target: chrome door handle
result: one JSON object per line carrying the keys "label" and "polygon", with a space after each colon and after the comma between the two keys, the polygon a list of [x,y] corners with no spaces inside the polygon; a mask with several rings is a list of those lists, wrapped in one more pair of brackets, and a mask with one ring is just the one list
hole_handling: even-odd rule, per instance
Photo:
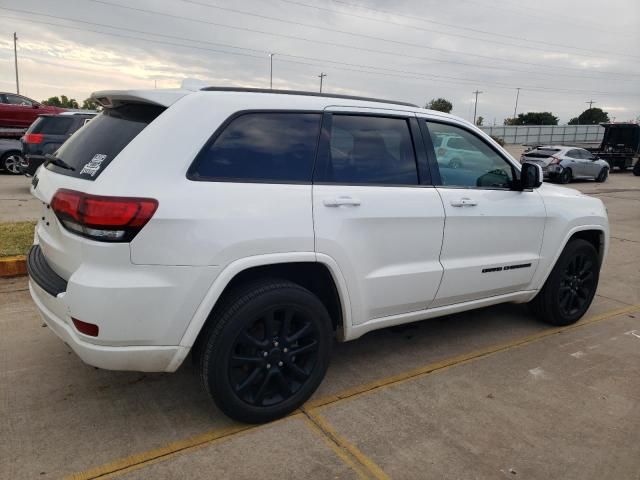
{"label": "chrome door handle", "polygon": [[332,199],[327,199],[323,201],[323,204],[328,207],[352,206],[360,206],[360,200],[358,199],[346,196],[342,196]]}
{"label": "chrome door handle", "polygon": [[477,206],[478,202],[465,197],[458,200],[453,200],[450,202],[451,206],[456,207],[460,207]]}

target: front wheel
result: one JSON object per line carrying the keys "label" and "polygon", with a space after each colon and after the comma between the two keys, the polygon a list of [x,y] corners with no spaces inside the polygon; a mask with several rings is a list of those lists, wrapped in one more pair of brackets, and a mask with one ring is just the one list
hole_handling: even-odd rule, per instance
{"label": "front wheel", "polygon": [[600,263],[598,253],[592,244],[582,239],[575,239],[568,243],[539,293],[530,303],[531,308],[540,319],[550,324],[560,326],[572,324],[579,320],[587,311],[595,294],[599,279]]}
{"label": "front wheel", "polygon": [[608,177],[609,169],[605,167],[603,167],[595,179],[595,181],[601,183],[606,181]]}
{"label": "front wheel", "polygon": [[222,307],[215,312],[205,338],[200,361],[201,378],[206,389],[220,409],[231,418],[248,423],[267,422],[284,416],[302,405],[318,387],[324,377],[328,366],[332,342],[331,320],[325,307],[315,295],[299,285],[285,280],[271,279],[249,284],[228,296]]}

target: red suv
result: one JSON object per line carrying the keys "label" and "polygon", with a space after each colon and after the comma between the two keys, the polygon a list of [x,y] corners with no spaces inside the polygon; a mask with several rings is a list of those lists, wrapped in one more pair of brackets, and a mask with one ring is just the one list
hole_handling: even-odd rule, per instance
{"label": "red suv", "polygon": [[26,97],[11,93],[4,93],[0,92],[0,127],[4,127],[27,128],[40,114],[57,114],[66,111],[66,109],[52,106],[47,106]]}

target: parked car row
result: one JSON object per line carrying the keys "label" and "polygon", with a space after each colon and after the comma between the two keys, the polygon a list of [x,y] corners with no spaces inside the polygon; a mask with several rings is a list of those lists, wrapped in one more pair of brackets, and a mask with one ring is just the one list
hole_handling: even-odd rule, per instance
{"label": "parked car row", "polygon": [[47,161],[47,156],[52,155],[67,139],[95,116],[96,112],[76,112],[64,111],[58,114],[47,114],[39,115],[20,139],[0,139],[0,169],[12,174],[23,174],[32,176],[40,165]]}

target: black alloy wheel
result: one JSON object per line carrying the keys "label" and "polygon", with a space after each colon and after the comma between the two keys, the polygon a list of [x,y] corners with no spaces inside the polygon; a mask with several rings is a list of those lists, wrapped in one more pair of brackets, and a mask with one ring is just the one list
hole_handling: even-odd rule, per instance
{"label": "black alloy wheel", "polygon": [[570,168],[564,168],[560,175],[559,176],[560,183],[565,184],[567,184],[571,182],[572,178],[572,173]]}
{"label": "black alloy wheel", "polygon": [[559,306],[563,315],[567,317],[572,317],[578,312],[583,310],[586,303],[591,301],[592,294],[595,290],[595,283],[594,264],[592,258],[585,254],[576,254],[571,259],[564,270],[559,289]]}
{"label": "black alloy wheel", "polygon": [[230,417],[248,423],[261,423],[284,416],[302,405],[319,386],[327,370],[333,338],[332,321],[324,305],[312,292],[297,284],[284,279],[262,279],[235,288],[221,299],[221,305],[215,308],[194,351],[198,361],[204,386],[219,408]]}
{"label": "black alloy wheel", "polygon": [[292,305],[273,308],[265,312],[248,325],[238,336],[232,348],[231,359],[228,365],[229,379],[236,395],[248,404],[260,407],[278,404],[292,397],[310,376],[318,359],[319,332],[310,320],[306,319],[304,312]]}

